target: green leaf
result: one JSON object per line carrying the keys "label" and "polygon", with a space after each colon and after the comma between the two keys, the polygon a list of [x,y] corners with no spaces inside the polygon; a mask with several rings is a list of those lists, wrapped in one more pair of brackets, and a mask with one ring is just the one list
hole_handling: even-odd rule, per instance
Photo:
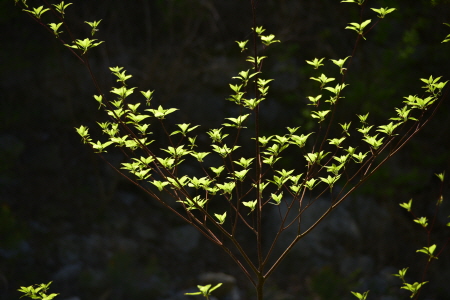
{"label": "green leaf", "polygon": [[352,56],[348,56],[344,59],[335,60],[331,59],[332,62],[340,68],[340,74],[342,74],[343,75],[345,70],[347,69],[343,67],[343,66],[346,60]]}
{"label": "green leaf", "polygon": [[426,228],[428,225],[428,221],[426,217],[421,217],[419,218],[413,220],[413,221],[419,224],[423,227]]}
{"label": "green leaf", "polygon": [[133,174],[139,179],[137,180],[142,180],[146,179],[151,176],[151,174],[147,174],[152,170],[150,169],[144,169],[146,170],[141,170],[133,172]]}
{"label": "green leaf", "polygon": [[[267,56],[258,56],[256,59],[257,66],[258,65],[260,65],[263,59],[267,58]],[[254,66],[255,64],[255,58],[251,56],[248,56],[246,60],[246,61],[251,62]]]}
{"label": "green leaf", "polygon": [[281,202],[283,196],[283,192],[281,192],[277,195],[273,193],[271,195],[271,199],[275,202],[269,202],[270,204],[279,205]]}
{"label": "green leaf", "polygon": [[211,153],[209,152],[190,152],[189,154],[193,156],[197,159],[198,162],[203,162],[203,159],[209,154]]}
{"label": "green leaf", "polygon": [[395,109],[397,113],[398,117],[393,117],[388,120],[399,121],[402,123],[406,122],[408,120],[419,121],[415,118],[411,117],[409,117],[409,113],[413,110],[412,109],[408,109],[408,106],[404,106],[403,108],[399,109],[400,108],[395,108]]}
{"label": "green leaf", "polygon": [[281,146],[285,145],[285,144],[289,143],[290,137],[288,136],[284,136],[276,135],[273,137],[273,141]]}
{"label": "green leaf", "polygon": [[298,184],[298,182],[301,178],[303,176],[303,172],[302,174],[299,174],[294,176],[294,175],[289,178],[294,184]]}
{"label": "green leaf", "polygon": [[247,50],[246,45],[248,42],[248,40],[244,40],[246,41],[236,41],[236,43],[238,43],[239,48],[240,46],[241,52],[242,52],[246,50]]}
{"label": "green leaf", "polygon": [[438,81],[442,78],[441,77],[433,78],[433,76],[430,76],[429,79],[425,79],[421,78],[420,80],[426,83],[426,86],[423,87],[426,91],[434,95],[435,96],[437,96],[441,94],[443,88],[444,88],[448,81],[444,82],[440,82]]}
{"label": "green leaf", "polygon": [[115,110],[113,111],[109,111],[108,109],[107,114],[116,119],[122,119],[120,118],[130,110],[124,110],[121,108]]}
{"label": "green leaf", "polygon": [[117,82],[121,82],[124,86],[126,86],[125,81],[132,77],[132,75],[127,75],[125,70],[122,72],[118,72],[120,71],[114,72],[113,73],[117,78],[118,76]]}
{"label": "green leaf", "polygon": [[[249,109],[253,110],[266,98],[261,97],[257,99],[256,98],[248,99],[243,99],[243,106]],[[269,87],[265,88],[268,89],[268,88]],[[245,128],[244,126],[243,128]]]}
{"label": "green leaf", "polygon": [[228,127],[245,128],[247,127],[242,126],[242,124],[247,118],[250,114],[247,114],[243,115],[237,117],[239,118],[225,118],[231,121],[233,123],[227,123],[221,124]]}
{"label": "green leaf", "polygon": [[276,35],[271,34],[266,36],[260,35],[260,36],[262,43],[266,46],[268,46],[272,44],[273,43],[280,42],[280,40],[274,40],[275,36]]}
{"label": "green leaf", "polygon": [[384,137],[379,139],[377,139],[378,134],[374,135],[376,136],[367,136],[363,138],[363,141],[367,142],[374,150],[377,150],[382,144],[382,140],[383,142]]}
{"label": "green leaf", "polygon": [[75,127],[75,128],[78,134],[82,137],[82,141],[85,143],[87,143],[91,141],[91,140],[89,136],[89,132],[88,134],[89,128],[87,127],[82,125],[78,128]]}
{"label": "green leaf", "polygon": [[176,148],[169,145],[167,149],[160,149],[166,152],[173,158],[177,160],[178,159],[190,153],[192,151],[184,149],[184,145],[181,145],[177,147]]}
{"label": "green leaf", "polygon": [[229,155],[229,154],[241,146],[233,146],[233,148],[230,148],[225,144],[221,147],[217,145],[210,145],[213,147],[213,151],[217,152],[221,157],[225,157]]}
{"label": "green leaf", "polygon": [[349,145],[348,149],[345,149],[346,152],[350,155],[351,155],[355,154],[356,148],[354,148],[350,146]]}
{"label": "green leaf", "polygon": [[316,77],[310,77],[310,79],[317,81],[321,84],[320,86],[321,90],[328,82],[331,82],[335,80],[335,78],[329,78],[324,75],[323,73],[319,76],[321,77],[314,78]]}
{"label": "green leaf", "polygon": [[219,184],[218,182],[217,187],[224,192],[222,193],[224,194],[231,194],[233,190],[235,187],[236,183],[234,181],[232,182],[228,182],[223,184]]}
{"label": "green leaf", "polygon": [[343,124],[339,123],[339,124],[342,128],[343,129],[343,133],[344,133],[348,136],[350,136],[349,130],[351,123],[350,121],[349,123],[345,123]]}
{"label": "green leaf", "polygon": [[361,132],[364,136],[365,137],[367,137],[369,132],[373,126],[373,125],[369,126],[363,126],[362,128],[358,128],[357,131]]}
{"label": "green leaf", "polygon": [[235,161],[233,162],[241,166],[246,169],[248,168],[254,159],[254,158],[245,159],[244,157],[240,157],[242,158],[238,161]]}
{"label": "green leaf", "polygon": [[199,285],[197,286],[200,291],[201,292],[189,293],[185,293],[185,295],[201,295],[207,298],[208,300],[208,296],[212,293],[211,292],[218,288],[223,284],[221,283],[218,284],[212,288],[211,289],[211,284],[210,284],[203,286]]}
{"label": "green leaf", "polygon": [[331,152],[324,153],[323,151],[319,151],[321,152],[309,153],[305,155],[304,156],[308,163],[308,165],[312,165],[316,163],[319,164],[322,159],[330,153]]}
{"label": "green leaf", "polygon": [[224,214],[216,214],[215,212],[214,216],[218,219],[218,223],[222,225],[223,224],[224,224],[226,217],[227,212],[222,213]]}
{"label": "green leaf", "polygon": [[272,136],[268,136],[270,137],[261,136],[263,137],[258,137],[258,141],[261,145],[259,146],[264,147],[265,147],[269,141],[274,137]]}
{"label": "green leaf", "polygon": [[137,125],[137,124],[145,119],[150,117],[150,115],[142,115],[140,114],[136,115],[132,113],[128,113],[126,117],[132,121],[126,122],[129,123],[133,124]]}
{"label": "green leaf", "polygon": [[303,148],[305,145],[308,138],[313,132],[310,133],[306,135],[301,134],[303,135],[300,136],[296,135],[291,135],[290,138],[290,143],[296,145],[301,148]]}
{"label": "green leaf", "polygon": [[338,148],[342,148],[340,146],[340,144],[347,138],[343,137],[339,139],[338,138],[330,139],[328,139],[330,145],[334,145]]}
{"label": "green leaf", "polygon": [[320,104],[319,101],[321,99],[322,95],[319,95],[315,97],[311,96],[309,96],[307,97],[311,103],[307,104],[309,105],[312,105],[317,107]]}
{"label": "green leaf", "polygon": [[305,182],[305,187],[309,189],[309,190],[313,190],[320,182],[317,182],[317,179],[313,178],[310,179]]}
{"label": "green leaf", "polygon": [[410,298],[414,298],[414,297],[423,285],[427,283],[428,282],[424,282],[420,283],[416,282],[412,284],[407,283],[405,282],[401,288],[404,289],[408,290],[412,293],[411,294]]}
{"label": "green leaf", "polygon": [[344,2],[349,3],[355,3],[359,5],[362,5],[363,4],[365,0],[344,0],[340,2],[342,3],[346,3]]}
{"label": "green leaf", "polygon": [[65,4],[63,0],[60,4],[52,4],[55,8],[62,16],[63,19],[65,15],[65,10],[68,6],[72,4],[72,3]]}
{"label": "green leaf", "polygon": [[240,93],[240,91],[243,85],[241,84],[242,85],[237,85],[229,84],[230,87],[234,92],[239,93]]}
{"label": "green leaf", "polygon": [[57,293],[53,293],[49,295],[42,295],[42,298],[40,299],[45,300],[51,300],[59,294]]}
{"label": "green leaf", "polygon": [[102,143],[99,141],[96,142],[98,143],[89,142],[94,150],[94,152],[99,153],[107,152],[105,150],[105,148],[114,143],[111,141],[107,141],[109,142]]}
{"label": "green leaf", "polygon": [[49,295],[46,294],[50,284],[52,283],[52,281],[46,284],[42,284],[33,286],[23,287],[23,286],[18,289],[18,291],[23,293],[25,294],[21,296],[21,298],[25,296],[29,297],[33,299],[50,300],[57,296],[58,295],[57,293],[53,293]]}
{"label": "green leaf", "polygon": [[157,159],[158,161],[161,165],[163,167],[170,170],[171,169],[175,167],[175,159],[170,157],[164,158],[160,158],[158,157]]}
{"label": "green leaf", "polygon": [[256,75],[260,73],[261,72],[249,73],[250,69],[246,71],[243,71],[239,72],[239,76],[233,77],[231,78],[236,79],[240,79],[243,83],[244,86],[246,86],[249,80],[250,79]]}
{"label": "green leaf", "polygon": [[50,28],[51,29],[52,29],[54,33],[56,38],[60,36],[58,35],[64,31],[58,31],[60,26],[63,24],[62,22],[57,24],[55,23],[50,23],[48,24]]}
{"label": "green leaf", "polygon": [[426,97],[428,98],[423,99],[415,95],[414,96],[410,95],[407,97],[403,97],[407,100],[402,102],[406,103],[408,105],[414,107],[412,108],[417,108],[422,110],[426,110],[428,107],[429,106],[434,103],[437,99],[436,97],[432,96]]}
{"label": "green leaf", "polygon": [[337,156],[333,156],[333,160],[334,159],[339,162],[339,163],[343,165],[344,164],[348,161],[349,155],[347,154],[348,155]]}
{"label": "green leaf", "polygon": [[139,148],[139,144],[134,140],[128,140],[128,135],[124,135],[126,136],[118,137],[112,137],[111,136],[110,141],[117,144],[117,146],[122,147],[131,148],[129,149],[135,150]]}
{"label": "green leaf", "polygon": [[257,200],[252,201],[242,202],[243,205],[250,208],[250,210],[249,214],[254,211],[255,207],[256,209]]}
{"label": "green leaf", "polygon": [[320,59],[314,58],[314,60],[310,61],[306,60],[306,62],[310,65],[314,66],[314,69],[318,69],[319,67],[325,65],[321,63],[323,62],[322,61],[326,58],[322,58]]}
{"label": "green leaf", "polygon": [[137,111],[137,110],[141,104],[142,103],[138,103],[136,104],[128,104],[128,107],[132,113],[136,113]]}
{"label": "green leaf", "polygon": [[92,30],[91,31],[91,35],[94,36],[95,32],[99,31],[98,30],[97,28],[100,23],[103,20],[98,20],[100,21],[86,22],[88,21],[83,22],[86,23],[90,26]]}
{"label": "green leaf", "polygon": [[367,120],[369,113],[365,114],[367,115],[357,115],[359,119],[362,124],[367,124]]}
{"label": "green leaf", "polygon": [[348,29],[356,31],[357,33],[363,37],[363,39],[366,39],[363,34],[364,29],[371,21],[371,19],[370,19],[360,23],[350,23],[349,22],[350,26],[348,26],[344,29]]}
{"label": "green leaf", "polygon": [[423,248],[416,251],[416,252],[420,252],[425,254],[429,256],[429,262],[432,259],[437,259],[439,258],[433,255],[433,254],[436,248],[436,245],[434,244],[429,247],[423,247]]}
{"label": "green leaf", "polygon": [[113,90],[111,90],[111,93],[117,94],[120,98],[122,100],[131,95],[136,87],[132,88],[129,88],[129,89],[124,86],[123,86],[119,88],[113,88]]}
{"label": "green leaf", "polygon": [[123,68],[124,67],[115,66],[117,67],[109,67],[109,68],[113,74],[116,74],[120,72]]}
{"label": "green leaf", "polygon": [[129,148],[134,151],[135,150],[139,148],[144,148],[142,147],[151,144],[153,141],[146,142],[147,138],[142,138],[140,139],[125,140],[125,147]]}
{"label": "green leaf", "polygon": [[360,152],[358,153],[360,154],[353,153],[351,156],[353,160],[357,163],[362,163],[366,157],[369,152],[364,153]]}
{"label": "green leaf", "polygon": [[[28,6],[26,2],[28,0],[21,0],[22,4],[26,7],[28,8]],[[18,0],[14,0],[15,4],[16,6],[19,1],[20,0]]]}
{"label": "green leaf", "polygon": [[339,95],[343,89],[349,84],[342,84],[337,84],[334,88],[332,87],[327,87],[323,88],[331,92],[336,95],[335,99],[333,100],[328,100],[325,102],[331,102],[333,105],[337,100],[338,99],[343,97],[339,97]]}
{"label": "green leaf", "polygon": [[278,156],[278,158],[274,156],[271,156],[267,157],[263,157],[263,161],[261,161],[265,164],[269,164],[267,165],[273,166],[277,160],[278,161],[280,159]]}
{"label": "green leaf", "polygon": [[404,280],[404,278],[408,269],[409,268],[405,268],[401,270],[399,270],[398,274],[393,274],[393,276],[399,277],[403,282]]}
{"label": "green leaf", "polygon": [[326,116],[332,110],[326,110],[322,111],[312,111],[311,113],[311,117],[319,120],[318,122],[320,123],[324,121]]}
{"label": "green leaf", "polygon": [[290,128],[292,127],[286,127],[288,130],[291,136],[292,135],[301,127],[296,127]]}
{"label": "green leaf", "polygon": [[159,105],[158,109],[146,109],[146,111],[150,111],[155,117],[159,119],[163,119],[168,115],[178,110],[177,108],[173,108],[165,109],[160,105]]}
{"label": "green leaf", "polygon": [[334,185],[340,177],[340,175],[337,175],[333,177],[329,175],[328,176],[327,178],[320,177],[320,180],[329,185],[331,189]]}
{"label": "green leaf", "polygon": [[[191,199],[181,200],[176,201],[179,202],[183,203],[188,211],[191,210],[199,209],[200,208],[204,208],[205,204],[207,203],[207,199],[203,199],[198,195]],[[178,188],[178,185],[177,186]]]}
{"label": "green leaf", "polygon": [[222,143],[222,141],[226,136],[227,138],[228,134],[222,134],[221,131],[224,128],[219,128],[221,129],[212,129],[209,131],[207,133],[212,140],[216,143]]}
{"label": "green leaf", "polygon": [[245,178],[246,174],[248,173],[249,169],[243,169],[245,170],[238,171],[234,171],[234,172],[232,177],[229,177],[229,179],[235,179],[242,182]]}
{"label": "green leaf", "polygon": [[261,152],[264,154],[274,156],[276,157],[277,156],[284,150],[288,147],[288,144],[282,145],[278,144],[274,144],[271,146],[266,148],[265,151]]}
{"label": "green leaf", "polygon": [[103,96],[101,95],[95,95],[93,96],[95,100],[99,103],[99,108],[98,108],[99,110],[102,106],[106,106],[105,105],[102,101],[103,101]]}
{"label": "green leaf", "polygon": [[42,16],[42,14],[50,10],[49,8],[45,8],[45,10],[43,6],[39,6],[41,7],[33,8],[33,10],[29,10],[23,9],[23,11],[25,11],[33,15],[38,19],[40,19]]}
{"label": "green leaf", "polygon": [[275,79],[267,79],[267,80],[260,78],[258,78],[257,84],[259,85],[257,86],[261,88],[264,87],[270,82],[274,80]]}
{"label": "green leaf", "polygon": [[207,189],[211,183],[213,181],[207,177],[198,178],[194,176],[195,177],[191,178],[189,183],[188,184],[189,187],[192,187],[196,189],[201,189],[199,188]]}
{"label": "green leaf", "polygon": [[360,300],[366,300],[368,296],[369,291],[364,292],[363,294],[356,292],[351,291],[352,294]]}
{"label": "green leaf", "polygon": [[[259,190],[261,196],[264,190],[269,184],[269,182],[263,182],[265,183],[260,183],[259,186]],[[252,182],[252,186],[255,188],[257,188],[257,184],[253,183]]]}
{"label": "green leaf", "polygon": [[139,159],[135,158],[132,159],[135,160],[139,162],[145,166],[147,166],[155,160],[152,156],[145,157],[141,156]]}
{"label": "green leaf", "polygon": [[196,142],[196,140],[197,136],[193,137],[189,137],[188,136],[189,144],[190,142],[189,147],[192,151],[193,148],[197,147]]}
{"label": "green leaf", "polygon": [[162,191],[163,190],[165,186],[169,184],[170,183],[166,181],[164,182],[156,180],[153,180],[151,183],[157,187],[159,191]]}
{"label": "green leaf", "polygon": [[64,45],[71,48],[82,50],[83,51],[83,55],[90,49],[94,47],[96,47],[103,43],[105,41],[96,42],[95,43],[96,39],[92,39],[86,38],[87,39],[81,40],[78,39],[74,41],[74,45],[70,45],[66,44]]}
{"label": "green leaf", "polygon": [[289,171],[287,171],[284,169],[283,168],[280,172],[280,170],[276,170],[276,172],[280,174],[282,179],[290,179],[291,175],[295,170],[294,169]]}
{"label": "green leaf", "polygon": [[260,35],[266,30],[261,26],[257,26],[259,27],[253,28],[251,29],[253,30],[259,35]]}
{"label": "green leaf", "polygon": [[210,168],[216,175],[216,177],[219,177],[221,173],[222,173],[225,168],[225,166],[221,166],[217,168],[214,167],[210,167]]}
{"label": "green leaf", "polygon": [[[181,189],[186,185],[187,185],[190,180],[188,176],[186,175],[183,176],[179,178],[177,178],[167,177],[167,181],[171,184],[172,188],[177,190]],[[191,200],[195,202],[196,197]],[[187,201],[190,201],[188,198]],[[200,197],[201,196],[196,196],[199,197]],[[199,199],[201,198],[197,198]]]}
{"label": "green leaf", "polygon": [[[330,166],[325,166],[325,167],[327,170],[327,172],[330,172],[337,176],[340,170],[344,165],[344,164],[337,165],[333,164]],[[325,181],[324,181],[324,182],[328,183]]]}
{"label": "green leaf", "polygon": [[267,181],[276,185],[278,190],[280,190],[283,186],[289,179],[282,176],[281,177],[274,175],[273,178],[273,180],[269,180]]}
{"label": "green leaf", "polygon": [[400,124],[401,123],[395,124],[394,125],[391,121],[390,123],[386,125],[382,125],[378,127],[379,129],[375,130],[384,133],[389,136],[392,136],[394,131]]}
{"label": "green leaf", "polygon": [[376,8],[371,8],[371,10],[374,10],[372,11],[379,13],[378,18],[383,18],[388,14],[396,10],[396,8],[389,8],[385,7],[387,8],[374,9]]}
{"label": "green leaf", "polygon": [[441,173],[435,173],[435,174],[439,179],[442,183],[443,181],[444,183],[445,171]]}
{"label": "green leaf", "polygon": [[297,184],[293,184],[295,185],[292,185],[289,187],[291,191],[295,194],[298,194],[301,190],[302,186]]}
{"label": "green leaf", "polygon": [[146,90],[148,91],[141,91],[141,93],[146,99],[146,105],[149,106],[153,96],[154,91]]}

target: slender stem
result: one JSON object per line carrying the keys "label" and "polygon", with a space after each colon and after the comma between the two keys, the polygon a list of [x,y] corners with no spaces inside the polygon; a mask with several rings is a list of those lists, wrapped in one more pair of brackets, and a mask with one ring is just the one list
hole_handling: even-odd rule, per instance
{"label": "slender stem", "polygon": [[[262,169],[262,163],[259,145],[259,111],[260,107],[258,103],[255,109],[255,140],[256,164],[256,186],[257,202],[256,223],[257,237],[256,241],[257,245],[258,269],[256,271],[256,288],[257,300],[263,300],[265,277],[263,276],[264,262],[262,247],[262,236],[263,232],[262,227],[262,219],[263,201],[261,193]],[[256,26],[257,28],[256,19],[256,5],[255,0],[250,1],[252,11],[253,31],[253,40],[254,62],[254,68],[255,72],[259,72],[258,60],[257,39]],[[254,75],[255,100],[258,101],[260,95],[259,94],[257,82],[258,82],[258,75]]]}

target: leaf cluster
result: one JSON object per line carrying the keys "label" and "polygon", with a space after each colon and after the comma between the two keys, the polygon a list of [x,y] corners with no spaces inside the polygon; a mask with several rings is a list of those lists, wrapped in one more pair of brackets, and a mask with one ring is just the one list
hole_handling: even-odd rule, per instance
{"label": "leaf cluster", "polygon": [[51,280],[49,283],[45,284],[39,284],[33,285],[26,287],[23,286],[18,289],[19,292],[23,293],[21,297],[28,297],[32,299],[49,300],[53,299],[54,298],[59,294],[57,293],[47,294],[48,289],[52,282]]}

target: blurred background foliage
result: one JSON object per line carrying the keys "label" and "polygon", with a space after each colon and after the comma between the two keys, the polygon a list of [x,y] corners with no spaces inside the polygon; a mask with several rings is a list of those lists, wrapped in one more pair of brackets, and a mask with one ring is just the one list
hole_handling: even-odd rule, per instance
{"label": "blurred background foliage", "polygon": [[[242,280],[241,289],[246,290],[245,279],[222,253],[201,238],[197,244],[187,250],[170,239],[183,224],[125,181],[80,142],[74,127],[83,124],[95,127],[95,121],[105,118],[92,97],[96,92],[85,69],[59,42],[13,5],[13,0],[0,0],[0,24],[2,29],[0,125],[0,299],[17,299],[17,286],[54,280],[54,288],[67,298],[74,295],[87,299],[153,299],[168,299],[168,291],[180,290],[196,284],[192,275],[207,271],[224,271]],[[107,67],[122,66],[134,76],[129,84],[142,90],[155,89],[154,103],[181,109],[171,121],[201,124],[203,129],[219,127],[224,117],[234,116],[234,106],[225,100],[231,92],[227,84],[239,71],[249,68],[235,41],[250,38],[252,24],[250,6],[247,1],[187,0],[77,1],[67,9],[67,19],[78,39],[87,37],[91,29],[83,22],[103,19],[95,38],[107,42],[90,52],[92,68],[104,91],[109,91],[115,83]],[[370,112],[369,120],[377,125],[394,115],[394,107],[401,107],[404,96],[421,93],[422,78],[450,75],[450,43],[440,44],[450,29],[441,23],[450,22],[450,2],[445,0],[381,0],[368,2],[362,19],[378,19],[369,7],[394,7],[398,9],[376,26],[357,47],[346,79],[348,84],[338,120],[352,119],[355,127],[357,122],[355,115]],[[356,35],[354,31],[344,30],[349,22],[359,22],[360,14],[358,5],[326,0],[259,0],[257,4],[257,21],[283,42],[270,47],[265,54],[269,57],[264,63],[265,78],[274,78],[267,101],[262,106],[264,134],[278,133],[279,128],[301,126],[307,131],[311,126],[306,97],[318,94],[318,85],[308,77],[320,75],[321,71],[332,77],[339,77],[338,70],[328,61],[352,55]],[[350,256],[366,255],[371,258],[371,273],[390,265],[398,269],[410,265],[417,275],[423,262],[414,251],[425,243],[419,229],[397,205],[413,197],[422,214],[432,212],[438,186],[434,173],[450,170],[448,98],[429,126],[413,139],[408,146],[359,190],[360,196],[371,200],[386,215],[373,221],[390,226],[370,224],[370,231],[344,245]],[[269,284],[274,299],[292,299],[304,294],[306,299],[344,299],[355,286],[340,277],[339,263],[332,257],[312,265],[292,260],[281,267]],[[448,278],[448,250],[446,258],[441,258],[430,272],[431,283],[426,291],[436,299],[449,293],[443,278]],[[315,58],[326,57],[328,65],[317,73],[304,62]],[[444,218],[437,226],[436,238],[443,238]],[[356,281],[369,278],[367,274],[351,273],[350,277]],[[112,153],[105,156],[116,164],[123,158]],[[378,295],[399,293],[387,288]],[[28,1],[31,6],[40,1]]]}

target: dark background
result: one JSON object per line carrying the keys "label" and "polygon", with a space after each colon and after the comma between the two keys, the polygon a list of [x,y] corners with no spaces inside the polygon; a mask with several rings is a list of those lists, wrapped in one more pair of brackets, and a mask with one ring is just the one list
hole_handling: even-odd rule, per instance
{"label": "dark background", "polygon": [[[235,277],[242,299],[252,299],[252,293],[246,279],[224,254],[115,173],[81,142],[74,128],[82,124],[92,126],[104,117],[92,95],[97,93],[87,71],[66,48],[9,0],[0,2],[1,45],[0,156],[0,299],[18,299],[18,286],[53,281],[52,291],[61,293],[59,299],[182,299],[177,293],[198,284],[197,275],[207,272],[224,272]],[[450,169],[448,98],[431,123],[396,157],[384,167],[317,232],[316,237],[298,246],[267,283],[268,299],[348,299],[350,290],[371,290],[370,299],[407,299],[409,294],[398,289],[401,281],[389,275],[410,265],[409,281],[419,281],[426,259],[416,250],[426,245],[426,235],[397,204],[413,198],[417,216],[433,215],[440,184],[433,174]],[[176,115],[176,123],[202,124],[202,128],[219,127],[224,117],[233,116],[233,106],[225,100],[231,92],[228,85],[240,70],[249,68],[235,41],[250,38],[251,12],[248,1],[184,0],[127,1],[109,0],[105,1],[75,1],[67,10],[67,19],[78,39],[87,37],[91,29],[82,22],[103,19],[95,38],[106,42],[91,52],[91,64],[103,90],[108,92],[115,83],[107,67],[122,66],[134,76],[129,82],[140,90],[155,89],[155,103],[182,109]],[[367,1],[363,19],[377,19],[369,7],[394,7],[398,9],[375,27],[359,45],[347,76],[346,108],[339,117],[348,118],[370,111],[370,119],[377,124],[394,115],[394,107],[400,107],[404,96],[421,93],[421,78],[443,76],[448,81],[450,43],[440,43],[450,31],[442,22],[450,23],[450,3],[446,1]],[[257,2],[257,21],[283,42],[270,47],[264,67],[266,78],[274,78],[266,106],[262,108],[264,132],[271,134],[284,126],[311,126],[306,120],[306,97],[317,93],[317,84],[307,78],[317,75],[304,61],[322,57],[337,59],[352,55],[356,32],[344,29],[349,22],[360,22],[358,5],[335,1],[269,0]],[[448,299],[449,256],[447,248],[431,266],[422,296],[428,299]],[[449,237],[445,228],[450,209],[446,204],[436,223],[432,242],[442,247]],[[111,153],[106,157],[113,162],[121,162],[121,156]],[[444,188],[444,202],[448,197],[448,183]],[[31,6],[41,5],[39,1],[28,1]]]}

